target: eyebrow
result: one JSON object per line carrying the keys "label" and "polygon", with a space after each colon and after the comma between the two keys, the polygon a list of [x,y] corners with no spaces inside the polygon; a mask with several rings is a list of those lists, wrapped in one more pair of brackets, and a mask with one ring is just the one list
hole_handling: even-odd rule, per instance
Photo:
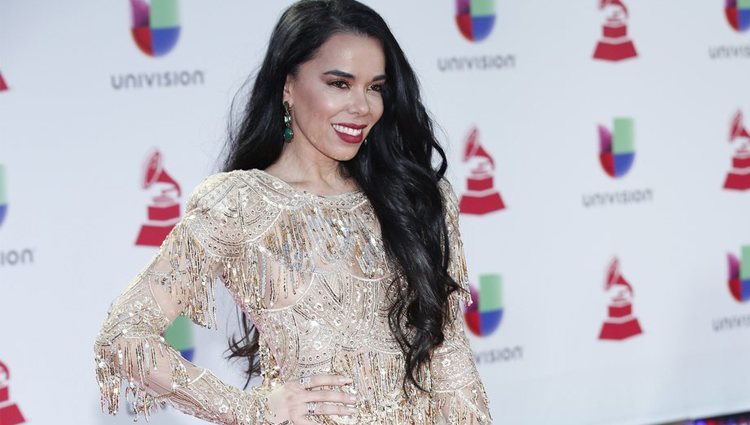
{"label": "eyebrow", "polygon": [[[337,76],[343,78],[352,79],[352,80],[356,79],[354,75],[350,73],[339,70],[331,70],[324,72],[323,75],[332,75]],[[373,78],[373,81],[381,81],[386,79],[386,75],[384,73]]]}

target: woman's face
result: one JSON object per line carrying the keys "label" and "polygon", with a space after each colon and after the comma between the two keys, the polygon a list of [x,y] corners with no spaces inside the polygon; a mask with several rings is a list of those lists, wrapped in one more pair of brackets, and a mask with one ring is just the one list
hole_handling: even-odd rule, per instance
{"label": "woman's face", "polygon": [[300,65],[296,75],[288,76],[284,91],[284,100],[290,103],[294,136],[291,143],[311,155],[318,155],[338,161],[347,161],[355,156],[367,135],[383,114],[382,86],[385,81],[385,57],[379,41],[369,37],[346,33],[334,34],[320,47],[312,59]]}

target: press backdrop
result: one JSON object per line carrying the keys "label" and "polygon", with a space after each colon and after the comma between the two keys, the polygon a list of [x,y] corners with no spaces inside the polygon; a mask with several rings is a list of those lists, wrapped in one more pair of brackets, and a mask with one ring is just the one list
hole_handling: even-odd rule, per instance
{"label": "press backdrop", "polygon": [[[645,424],[750,409],[750,181],[748,135],[742,113],[750,113],[750,5],[728,0],[673,2],[633,0],[530,1],[525,0],[366,1],[385,17],[421,79],[424,99],[449,155],[449,176],[462,200],[461,227],[478,308],[467,313],[468,330],[497,424]],[[111,301],[154,254],[160,235],[181,216],[188,192],[206,176],[217,171],[232,100],[243,101],[274,24],[288,1],[182,1],[0,0],[0,419],[0,424],[31,423],[111,424],[133,421],[124,410],[117,419],[101,414],[94,372],[92,343]],[[236,329],[236,312],[222,292],[219,331],[179,328],[169,339],[202,366],[210,367],[234,385],[243,383],[239,366],[225,362],[226,337]],[[171,411],[152,418],[152,423],[199,423]]]}

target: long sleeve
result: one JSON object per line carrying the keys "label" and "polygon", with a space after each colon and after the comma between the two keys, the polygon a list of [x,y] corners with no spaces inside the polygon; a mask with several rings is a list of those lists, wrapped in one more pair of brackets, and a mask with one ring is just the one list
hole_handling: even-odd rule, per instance
{"label": "long sleeve", "polygon": [[491,418],[488,407],[488,401],[484,387],[478,374],[471,349],[464,330],[463,306],[471,303],[468,285],[468,276],[462,241],[461,241],[458,222],[458,205],[455,193],[447,181],[442,179],[440,187],[445,202],[446,218],[450,251],[449,273],[463,289],[450,295],[449,313],[444,331],[445,342],[434,351],[431,363],[431,375],[433,406],[437,411],[436,417],[442,417],[445,424],[491,424]]}
{"label": "long sleeve", "polygon": [[189,197],[186,215],[172,230],[153,259],[135,278],[115,301],[103,324],[95,344],[96,374],[101,393],[102,407],[112,414],[117,412],[121,398],[133,398],[136,413],[147,417],[150,411],[165,402],[186,413],[215,423],[228,424],[264,424],[265,396],[267,389],[261,386],[248,393],[222,382],[208,370],[193,365],[167,344],[161,335],[170,323],[180,314],[205,327],[215,328],[215,319],[213,286],[216,278],[220,278],[227,286],[238,284],[244,277],[244,250],[242,239],[241,219],[237,212],[237,186],[228,172],[207,178]]}

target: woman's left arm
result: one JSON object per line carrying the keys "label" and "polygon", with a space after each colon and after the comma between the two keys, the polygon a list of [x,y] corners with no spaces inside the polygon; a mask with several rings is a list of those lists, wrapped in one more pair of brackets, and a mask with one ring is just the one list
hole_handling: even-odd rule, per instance
{"label": "woman's left arm", "polygon": [[436,411],[448,424],[491,424],[492,420],[489,412],[488,401],[484,387],[475,365],[473,354],[464,330],[463,307],[462,303],[469,305],[471,301],[468,284],[468,276],[462,241],[460,237],[458,218],[459,213],[456,195],[448,182],[444,178],[439,185],[444,198],[450,252],[449,273],[463,289],[450,295],[449,302],[449,311],[444,329],[445,341],[432,353],[431,369],[432,395]]}

